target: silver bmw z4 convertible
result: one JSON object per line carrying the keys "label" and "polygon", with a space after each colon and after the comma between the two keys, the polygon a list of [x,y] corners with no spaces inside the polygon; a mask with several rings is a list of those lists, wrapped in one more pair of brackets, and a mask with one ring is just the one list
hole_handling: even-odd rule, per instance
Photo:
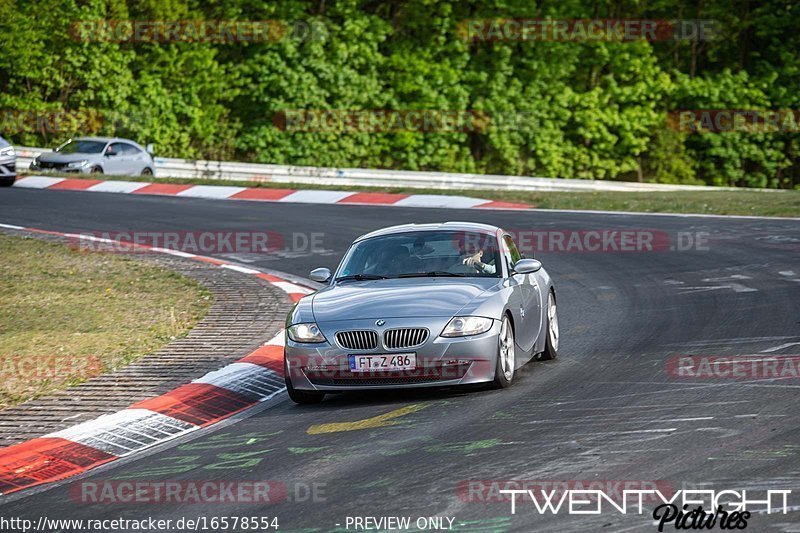
{"label": "silver bmw z4 convertible", "polygon": [[498,227],[471,223],[451,222],[435,224],[393,226],[361,236],[350,246],[333,275],[326,267],[312,271],[311,278],[328,286],[299,300],[287,318],[284,356],[286,385],[290,398],[297,403],[321,402],[326,393],[371,389],[454,386],[485,383],[502,389],[512,383],[516,370],[537,355],[543,360],[557,357],[559,337],[555,289],[552,280],[538,260],[521,257],[511,235]]}

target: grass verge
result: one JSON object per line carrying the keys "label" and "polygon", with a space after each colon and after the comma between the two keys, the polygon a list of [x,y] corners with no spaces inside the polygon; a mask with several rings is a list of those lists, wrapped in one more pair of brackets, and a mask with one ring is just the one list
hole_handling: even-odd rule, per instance
{"label": "grass verge", "polygon": [[[561,209],[623,211],[662,213],[769,216],[800,217],[800,191],[757,191],[744,189],[732,191],[620,192],[536,192],[462,189],[464,190],[421,189],[405,187],[371,187],[221,180],[194,178],[179,178],[125,177],[103,176],[103,179],[203,185],[220,185],[269,188],[281,188],[421,194],[459,195],[493,200],[528,204],[541,209]],[[65,174],[64,177],[76,178],[76,174]]]}
{"label": "grass verge", "polygon": [[187,333],[206,314],[213,300],[211,293],[194,281],[175,273],[116,255],[81,251],[31,238],[0,235],[0,341],[0,410],[57,390],[65,389],[93,376],[119,368]]}

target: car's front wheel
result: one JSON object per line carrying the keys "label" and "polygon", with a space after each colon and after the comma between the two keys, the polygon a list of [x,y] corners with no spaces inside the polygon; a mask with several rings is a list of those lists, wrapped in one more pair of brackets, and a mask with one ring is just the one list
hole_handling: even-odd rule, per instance
{"label": "car's front wheel", "polygon": [[9,187],[13,185],[15,181],[15,177],[7,177],[3,176],[5,177],[0,177],[0,186],[5,187]]}
{"label": "car's front wheel", "polygon": [[288,395],[292,401],[298,404],[313,404],[320,403],[325,398],[325,393],[316,391],[311,391],[297,390],[292,385],[288,370],[285,364],[285,382]]}
{"label": "car's front wheel", "polygon": [[506,314],[502,320],[500,332],[498,339],[498,353],[496,365],[495,376],[493,384],[496,388],[504,388],[509,386],[513,379],[515,371],[515,346],[514,331],[509,318]]}
{"label": "car's front wheel", "polygon": [[541,360],[552,360],[557,358],[559,342],[559,334],[560,336],[555,296],[554,293],[550,291],[547,304],[547,323],[545,349],[541,356]]}

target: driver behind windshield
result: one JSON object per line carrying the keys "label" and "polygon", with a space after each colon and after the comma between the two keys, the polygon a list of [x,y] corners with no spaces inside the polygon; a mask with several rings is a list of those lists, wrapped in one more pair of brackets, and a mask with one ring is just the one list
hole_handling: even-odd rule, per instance
{"label": "driver behind windshield", "polygon": [[[496,258],[495,247],[490,244],[479,249],[477,244],[473,242],[468,243],[464,237],[459,240],[459,245],[462,264],[473,267],[478,271],[488,274],[496,274],[496,265],[495,267]],[[490,258],[487,262],[483,262],[484,251],[488,253],[484,254]]]}
{"label": "driver behind windshield", "polygon": [[[419,275],[484,275],[495,276],[497,272],[497,261],[498,255],[496,243],[492,237],[481,235],[479,239],[468,239],[447,233],[432,233],[428,235],[412,235],[368,240],[360,244],[361,252],[353,256],[362,258],[353,260],[352,268],[344,268],[343,273],[359,272],[364,275],[384,277],[401,277]],[[363,266],[356,266],[360,260]],[[452,244],[456,244],[453,252]]]}

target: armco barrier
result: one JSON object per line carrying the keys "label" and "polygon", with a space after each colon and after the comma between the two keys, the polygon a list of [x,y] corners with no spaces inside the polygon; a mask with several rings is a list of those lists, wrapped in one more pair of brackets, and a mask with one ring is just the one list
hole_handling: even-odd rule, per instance
{"label": "armco barrier", "polygon": [[[155,157],[156,175],[160,177],[191,178],[250,181],[266,181],[288,183],[346,186],[400,187],[454,190],[462,189],[540,191],[615,191],[619,192],[733,190],[733,188],[571,179],[434,172],[428,172],[312,167],[166,158]],[[17,168],[21,171],[27,170],[34,158],[50,149],[30,147],[17,147]]]}

